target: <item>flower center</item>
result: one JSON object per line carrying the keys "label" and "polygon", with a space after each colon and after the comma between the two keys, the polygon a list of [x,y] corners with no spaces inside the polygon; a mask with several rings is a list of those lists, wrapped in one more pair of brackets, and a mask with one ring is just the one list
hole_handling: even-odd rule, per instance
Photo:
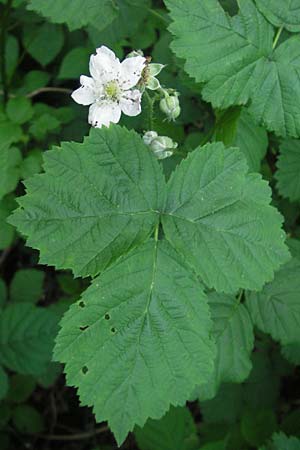
{"label": "flower center", "polygon": [[119,84],[114,80],[107,83],[104,89],[105,91],[105,93],[108,98],[116,100],[117,99],[120,92]]}

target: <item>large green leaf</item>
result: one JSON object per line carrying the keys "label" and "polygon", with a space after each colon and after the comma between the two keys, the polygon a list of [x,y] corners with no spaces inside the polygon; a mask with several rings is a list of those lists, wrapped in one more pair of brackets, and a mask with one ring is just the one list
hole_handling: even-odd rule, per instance
{"label": "large green leaf", "polygon": [[251,101],[250,111],[256,121],[265,125],[269,130],[274,131],[279,135],[300,136],[300,118],[298,107],[300,100],[299,76],[300,70],[299,37],[295,36],[287,40],[277,48],[273,49],[273,42],[274,32],[273,28],[256,8],[252,0],[244,0],[239,3],[240,9],[238,15],[231,17],[225,13],[217,0],[164,0],[170,10],[173,23],[170,29],[175,36],[172,47],[176,54],[186,60],[185,69],[197,81],[206,83],[202,92],[205,100],[212,102],[213,106],[224,109],[233,105],[247,105]]}
{"label": "large green leaf", "polygon": [[139,448],[141,450],[189,450],[196,449],[196,445],[198,440],[196,427],[192,416],[189,410],[186,408],[176,407],[178,408],[171,407],[167,414],[161,420],[155,420],[149,419],[144,427],[141,429],[137,427],[134,434]]}
{"label": "large green leaf", "polygon": [[101,30],[107,26],[117,16],[118,10],[113,0],[91,0],[71,0],[29,0],[28,9],[32,10],[40,14],[55,23],[66,23],[70,30],[81,28],[87,25],[92,25]]}
{"label": "large green leaf", "polygon": [[51,354],[57,329],[57,319],[55,315],[43,308],[38,308],[28,303],[10,305],[0,311],[0,362],[8,368],[22,374],[31,374],[35,375],[43,372],[51,360]]}
{"label": "large green leaf", "polygon": [[83,144],[73,143],[63,143],[62,147],[45,153],[45,174],[36,175],[26,181],[27,195],[18,200],[21,206],[14,214],[10,220],[28,239],[29,245],[40,250],[41,262],[63,269],[70,268],[75,274],[84,276],[97,274],[119,256],[148,238],[159,218],[158,211],[163,207],[165,187],[161,169],[154,157],[135,132],[117,126],[106,129],[92,129],[89,137],[85,139]]}
{"label": "large green leaf", "polygon": [[[210,387],[209,391],[215,395],[221,383],[240,382],[244,381],[248,376],[252,366],[250,358],[254,343],[253,325],[248,312],[244,305],[239,302],[235,297],[223,294],[212,293],[208,296],[213,322],[213,336],[216,342],[217,353],[215,363],[215,371],[209,382]],[[207,388],[202,386],[201,391]]]}
{"label": "large green leaf", "polygon": [[272,440],[267,444],[259,448],[261,449],[258,450],[300,450],[300,439],[297,438],[292,436],[288,437],[283,433],[281,432],[277,433],[272,436]]}
{"label": "large green leaf", "polygon": [[65,370],[68,384],[77,386],[82,404],[93,406],[97,421],[107,420],[119,444],[124,440],[128,432],[132,430],[135,424],[143,426],[148,417],[158,419],[167,411],[170,405],[183,405],[197,384],[208,381],[213,369],[214,345],[210,339],[211,323],[206,297],[198,280],[177,254],[166,241],[150,241],[122,258],[98,277],[83,295],[80,301],[73,305],[63,318],[55,349],[55,358],[66,364]]}
{"label": "large green leaf", "polygon": [[292,201],[300,200],[300,141],[296,140],[285,140],[280,147],[280,153],[279,157],[277,161],[277,167],[278,169],[275,175],[277,182],[277,186],[279,191],[281,195],[288,198]]}
{"label": "large green leaf", "polygon": [[281,228],[282,219],[278,212],[269,205],[271,192],[266,182],[257,174],[247,174],[247,166],[245,158],[241,152],[232,148],[226,149],[222,143],[214,143],[195,150],[184,160],[173,174],[168,183],[168,198],[166,210],[162,218],[166,237],[172,244],[195,268],[206,285],[219,291],[234,292],[239,288],[260,290],[265,282],[271,280],[276,269],[290,257],[284,243],[285,235]]}
{"label": "large green leaf", "polygon": [[271,23],[277,27],[284,27],[288,30],[292,32],[300,32],[300,4],[299,0],[255,0],[257,5],[259,9]]}
{"label": "large green leaf", "polygon": [[300,258],[294,257],[276,273],[273,281],[264,286],[263,291],[256,293],[251,291],[247,296],[246,305],[254,323],[260,330],[271,335],[275,340],[280,341],[282,345],[300,343],[299,331],[300,317],[300,300],[299,296],[300,284]]}

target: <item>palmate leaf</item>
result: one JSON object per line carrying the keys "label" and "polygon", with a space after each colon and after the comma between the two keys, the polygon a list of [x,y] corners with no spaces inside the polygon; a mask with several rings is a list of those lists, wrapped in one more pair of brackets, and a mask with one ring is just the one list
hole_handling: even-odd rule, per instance
{"label": "palmate leaf", "polygon": [[256,4],[259,9],[270,22],[277,27],[283,27],[292,32],[300,32],[300,4],[299,0],[288,0],[284,1],[280,0],[255,0]]}
{"label": "palmate leaf", "polygon": [[186,158],[173,174],[168,183],[168,197],[166,211],[162,217],[163,227],[167,238],[177,250],[181,252],[194,267],[206,285],[219,291],[234,292],[241,287],[248,289],[259,290],[266,281],[273,278],[274,270],[289,258],[288,252],[284,242],[285,236],[280,227],[282,219],[277,210],[269,205],[271,192],[266,182],[257,174],[247,174],[247,166],[244,156],[235,148],[226,149],[222,143],[205,145],[201,150],[197,149]]}
{"label": "palmate leaf", "polygon": [[104,28],[111,23],[118,13],[118,9],[117,8],[112,0],[101,0],[101,4],[98,0],[46,0],[29,0],[28,9],[40,14],[55,23],[66,23],[71,31],[88,25],[92,25],[100,30]]}
{"label": "palmate leaf", "polygon": [[214,107],[225,109],[233,105],[246,105],[252,102],[249,110],[256,121],[263,124],[269,129],[279,135],[300,136],[300,116],[298,106],[300,102],[299,74],[300,70],[299,36],[291,37],[274,50],[273,45],[274,29],[257,9],[253,0],[244,0],[239,3],[240,9],[238,15],[231,17],[225,13],[217,0],[164,0],[170,10],[173,22],[170,28],[175,37],[172,47],[178,57],[183,57],[186,61],[185,68],[188,74],[198,81],[206,83],[202,92],[204,99],[211,102]]}
{"label": "palmate leaf", "polygon": [[277,161],[277,167],[278,169],[275,175],[277,182],[277,186],[280,194],[284,197],[289,198],[292,202],[300,200],[300,140],[290,140],[292,139],[283,141],[280,147],[280,153],[279,157]]}
{"label": "palmate leaf", "polygon": [[63,318],[55,349],[55,358],[65,363],[68,384],[78,386],[81,403],[92,406],[98,421],[107,420],[119,444],[123,441],[130,430],[137,424],[143,426],[148,417],[158,419],[168,410],[170,404],[183,405],[197,383],[208,381],[213,369],[214,346],[210,338],[211,322],[206,297],[198,280],[166,241],[150,241],[122,258],[98,277],[82,296],[81,300],[72,306]]}
{"label": "palmate leaf", "polygon": [[299,328],[300,320],[300,300],[299,296],[300,284],[300,258],[296,256],[292,247],[292,252],[294,257],[277,272],[273,281],[264,286],[263,290],[258,293],[250,292],[247,296],[246,304],[255,325],[262,331],[271,335],[273,339],[279,341],[282,345],[295,344],[300,344]]}
{"label": "palmate leaf", "polygon": [[27,236],[29,245],[40,250],[40,261],[64,269],[71,268],[76,276],[96,275],[117,257],[148,238],[159,218],[158,211],[163,207],[164,197],[164,180],[160,167],[138,135],[119,127],[101,130],[92,129],[90,135],[83,144],[73,143],[63,143],[61,149],[49,151],[45,155],[45,173],[26,180],[27,195],[18,200],[21,206],[10,219],[11,223]]}
{"label": "palmate leaf", "polygon": [[216,394],[221,383],[239,383],[245,380],[248,376],[252,366],[250,358],[254,343],[254,337],[252,321],[248,312],[244,305],[239,302],[234,296],[214,293],[209,293],[208,298],[213,321],[213,336],[215,340],[217,349],[214,373],[210,380],[208,385],[200,387],[200,397],[206,392],[206,397],[214,397]]}
{"label": "palmate leaf", "polygon": [[[199,279],[221,291],[233,291],[242,288],[258,289],[273,277],[273,273],[289,256],[281,226],[281,216],[270,204],[270,190],[258,175],[248,175],[246,160],[241,152],[218,143],[196,149],[177,169],[166,186],[159,163],[136,133],[117,126],[106,129],[94,129],[82,144],[64,143],[61,148],[45,153],[45,174],[35,175],[26,182],[27,194],[19,200],[20,207],[10,219],[27,238],[28,244],[40,250],[42,262],[73,270],[76,275],[99,275],[77,303],[70,307],[63,320],[55,351],[55,358],[66,364],[67,383],[78,387],[81,403],[93,406],[98,421],[107,420],[120,443],[135,424],[142,426],[148,417],[159,418],[173,405],[183,404],[198,385],[207,383],[212,378],[215,358],[215,345],[212,341],[209,309]],[[251,339],[250,332],[243,343],[248,351]],[[241,364],[241,374],[234,376],[242,376],[246,366]],[[157,240],[164,233],[167,240]],[[148,240],[155,231],[155,240]]]}

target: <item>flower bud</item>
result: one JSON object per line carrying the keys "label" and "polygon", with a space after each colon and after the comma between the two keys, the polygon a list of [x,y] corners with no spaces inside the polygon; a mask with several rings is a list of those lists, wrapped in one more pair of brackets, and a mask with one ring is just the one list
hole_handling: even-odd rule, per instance
{"label": "flower bud", "polygon": [[149,131],[144,134],[143,139],[145,143],[153,152],[157,159],[164,159],[171,156],[173,154],[173,150],[177,147],[177,143],[170,138],[166,136],[160,136],[154,131]]}
{"label": "flower bud", "polygon": [[174,95],[170,95],[166,93],[165,92],[165,97],[161,99],[160,104],[160,108],[163,113],[165,113],[168,119],[174,121],[180,114],[181,110],[178,97],[178,95],[176,92]]}

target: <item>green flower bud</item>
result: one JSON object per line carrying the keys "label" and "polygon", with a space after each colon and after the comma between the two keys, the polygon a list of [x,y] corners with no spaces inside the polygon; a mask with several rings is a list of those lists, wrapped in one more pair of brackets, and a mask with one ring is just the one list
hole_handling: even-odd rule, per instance
{"label": "green flower bud", "polygon": [[168,119],[174,121],[180,114],[181,110],[177,92],[173,95],[165,94],[165,97],[161,99],[160,104],[160,108],[163,113],[165,113]]}
{"label": "green flower bud", "polygon": [[164,159],[172,155],[175,148],[177,148],[177,143],[170,138],[166,136],[160,136],[154,131],[149,131],[144,134],[143,139],[145,143],[153,152],[157,159]]}

